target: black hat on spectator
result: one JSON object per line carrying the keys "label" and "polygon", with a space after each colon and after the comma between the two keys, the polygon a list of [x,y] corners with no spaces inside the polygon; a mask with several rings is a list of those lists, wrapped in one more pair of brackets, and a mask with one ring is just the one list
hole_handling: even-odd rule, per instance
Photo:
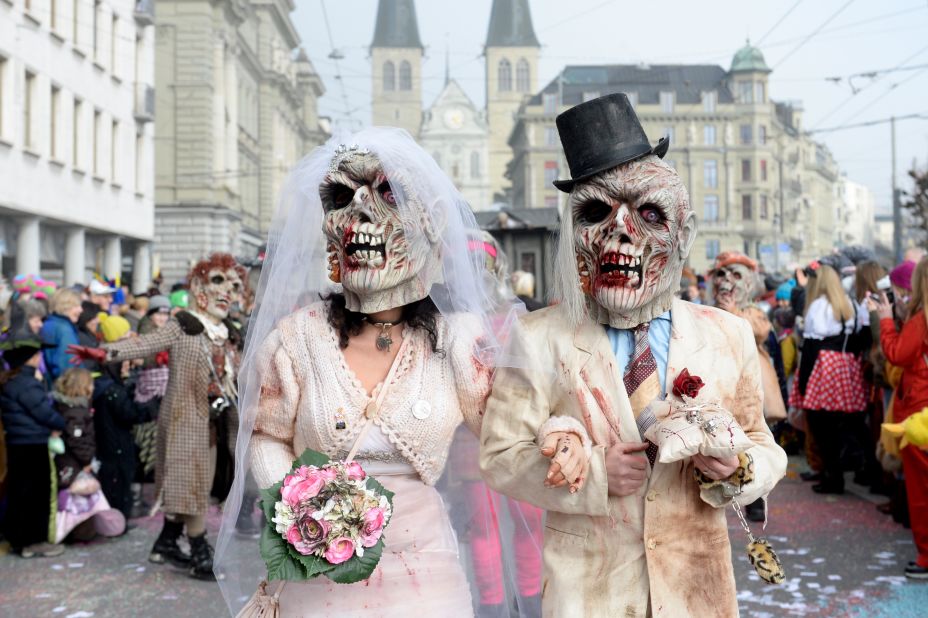
{"label": "black hat on spectator", "polygon": [[30,333],[24,333],[20,332],[12,335],[9,339],[0,344],[0,351],[2,351],[3,359],[9,366],[11,370],[21,367],[38,352],[45,348],[54,347],[43,343],[39,337]]}

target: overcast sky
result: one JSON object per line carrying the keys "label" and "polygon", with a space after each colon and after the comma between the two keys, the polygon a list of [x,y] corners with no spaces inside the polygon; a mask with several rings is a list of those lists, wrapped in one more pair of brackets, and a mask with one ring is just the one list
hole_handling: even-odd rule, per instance
{"label": "overcast sky", "polygon": [[[903,189],[909,186],[906,173],[915,158],[924,167],[928,152],[928,0],[723,0],[642,2],[589,0],[529,0],[537,35],[542,44],[539,87],[546,85],[566,64],[649,63],[716,63],[727,69],[736,50],[750,37],[762,50],[772,69],[769,93],[773,99],[803,102],[805,129],[813,130],[919,113],[927,118],[897,121],[898,180]],[[322,112],[341,124],[368,125],[371,117],[370,98],[371,74],[368,52],[374,28],[378,0],[298,0],[294,19],[304,46],[328,89],[320,104]],[[483,48],[492,0],[417,0],[416,5],[420,34],[426,49],[423,90],[424,104],[430,106],[443,85],[446,48],[449,54],[452,75],[480,108],[485,104]],[[853,180],[866,184],[875,193],[878,209],[889,208],[891,175],[890,127],[889,123],[825,133],[816,136],[831,148],[842,170]],[[855,74],[895,68],[902,70],[852,78],[855,95],[847,78]],[[329,58],[334,46],[345,57],[337,63]],[[322,2],[327,12],[331,38],[325,24]]]}

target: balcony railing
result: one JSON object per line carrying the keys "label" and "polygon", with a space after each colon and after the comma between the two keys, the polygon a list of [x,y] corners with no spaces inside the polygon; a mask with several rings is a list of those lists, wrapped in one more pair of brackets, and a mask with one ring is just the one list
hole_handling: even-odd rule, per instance
{"label": "balcony railing", "polygon": [[154,0],[137,0],[135,6],[134,13],[134,17],[138,25],[142,27],[153,25],[155,21],[154,6]]}
{"label": "balcony railing", "polygon": [[154,120],[155,112],[155,90],[151,85],[143,83],[135,83],[135,94],[134,115],[137,122],[142,123],[150,122]]}

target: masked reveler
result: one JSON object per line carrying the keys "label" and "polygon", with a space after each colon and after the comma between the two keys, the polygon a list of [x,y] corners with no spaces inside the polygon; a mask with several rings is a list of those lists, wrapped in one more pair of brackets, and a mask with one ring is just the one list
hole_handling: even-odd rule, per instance
{"label": "masked reveler", "polygon": [[[230,254],[217,253],[197,263],[188,274],[192,308],[179,313],[156,332],[96,348],[71,347],[79,357],[105,363],[146,358],[166,351],[169,355],[169,381],[159,412],[155,470],[157,506],[165,513],[164,526],[149,555],[149,561],[186,569],[193,578],[213,579],[213,551],[206,538],[206,522],[218,451],[234,452],[237,415],[235,404],[237,397],[236,377],[240,356],[241,341],[236,327],[228,319],[229,309],[240,300],[245,287],[246,271]],[[185,532],[191,546],[189,555],[178,543]]]}
{"label": "masked reveler", "polygon": [[[357,447],[356,461],[396,495],[382,558],[369,580],[345,586],[324,578],[262,586],[247,608],[276,603],[282,616],[468,616],[474,613],[469,585],[456,540],[445,505],[466,513],[491,511],[459,506],[468,496],[442,497],[435,486],[443,474],[458,426],[479,433],[493,365],[501,361],[502,340],[516,317],[516,306],[491,292],[482,252],[470,249],[479,230],[468,206],[431,157],[403,130],[372,127],[343,139],[334,138],[298,163],[284,191],[279,214],[272,227],[255,310],[249,328],[241,379],[243,416],[237,453],[262,489],[280,481],[307,447],[341,460]],[[265,570],[255,542],[245,542],[232,534],[246,471],[240,466],[226,510],[217,551],[217,574],[230,609],[235,613],[256,588]],[[506,599],[517,600],[515,585]],[[508,617],[509,603],[499,607]]]}
{"label": "masked reveler", "polygon": [[[710,275],[712,296],[716,307],[745,319],[751,326],[758,349],[764,397],[764,415],[769,424],[785,421],[786,380],[780,346],[767,314],[753,302],[763,287],[763,281],[759,274],[757,262],[745,255],[737,252],[723,252],[717,256]],[[765,519],[766,511],[763,499],[758,499],[745,507],[748,519],[759,522]]]}
{"label": "masked reveler", "polygon": [[[487,483],[501,492],[548,510],[545,534],[543,612],[545,616],[733,616],[738,614],[725,508],[734,500],[746,504],[768,494],[785,472],[786,454],[776,445],[762,415],[761,380],[754,337],[747,322],[724,312],[674,299],[683,266],[695,239],[696,223],[685,188],[675,170],[661,159],[669,145],[666,139],[651,147],[625,94],[615,94],[583,103],[558,116],[557,125],[573,179],[554,183],[570,196],[561,226],[556,273],[559,305],[526,316],[513,334],[513,354],[529,360],[529,366],[498,369],[484,418],[480,462]],[[678,393],[694,396],[697,404],[712,401],[735,420],[751,447],[736,456],[712,457],[698,453],[667,463],[658,460],[655,444],[643,441],[645,421],[662,425],[682,398]],[[558,439],[557,448],[540,451],[539,446],[550,446],[552,428],[574,432]]]}

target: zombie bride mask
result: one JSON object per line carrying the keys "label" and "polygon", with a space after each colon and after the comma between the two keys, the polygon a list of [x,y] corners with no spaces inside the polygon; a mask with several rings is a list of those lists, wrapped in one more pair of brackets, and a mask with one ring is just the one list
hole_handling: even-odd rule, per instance
{"label": "zombie bride mask", "polygon": [[401,306],[426,298],[432,285],[440,280],[441,264],[439,233],[416,194],[409,171],[394,170],[392,177],[388,177],[376,155],[358,146],[339,146],[319,190],[324,210],[323,230],[328,243],[331,279],[342,283],[348,310],[371,313]]}
{"label": "zombie bride mask", "polygon": [[736,309],[742,309],[751,303],[758,289],[759,283],[757,272],[757,265],[755,261],[742,254],[734,252],[726,252],[718,255],[711,275],[713,297],[717,306],[733,305]]}
{"label": "zombie bride mask", "polygon": [[[690,208],[687,192],[675,170],[661,160],[669,145],[665,138],[652,148],[625,94],[614,94],[578,105],[557,117],[558,128],[573,180],[555,182],[556,188],[570,193],[567,212],[562,225],[559,252],[559,276],[573,275],[579,279],[560,282],[561,294],[574,317],[584,312],[595,320],[619,328],[630,328],[654,318],[669,310],[680,280],[683,267],[695,237],[695,217]],[[578,289],[583,295],[583,308],[577,297]]]}
{"label": "zombie bride mask", "polygon": [[236,261],[234,257],[228,254],[218,253],[197,263],[188,275],[195,310],[202,315],[208,316],[218,323],[228,317],[231,307],[236,303],[241,301],[245,288],[246,271]]}

